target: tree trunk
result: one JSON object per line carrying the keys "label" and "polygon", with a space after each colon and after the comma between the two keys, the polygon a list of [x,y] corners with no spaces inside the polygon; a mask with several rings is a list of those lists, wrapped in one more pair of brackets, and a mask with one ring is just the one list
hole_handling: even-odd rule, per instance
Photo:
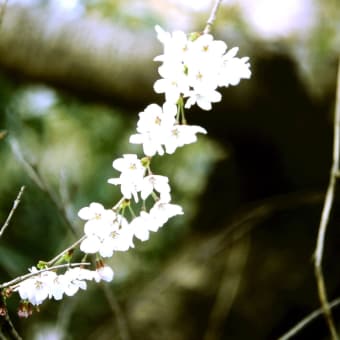
{"label": "tree trunk", "polygon": [[153,57],[158,54],[161,47],[157,42],[156,35],[151,31],[129,31],[126,27],[122,28],[109,21],[87,18],[76,19],[65,16],[65,13],[49,11],[45,9],[14,5],[7,7],[3,20],[0,32],[0,68],[11,73],[59,86],[63,88],[82,93],[86,97],[103,97],[134,106],[149,101],[152,94],[152,85],[157,76],[157,64],[152,61]]}

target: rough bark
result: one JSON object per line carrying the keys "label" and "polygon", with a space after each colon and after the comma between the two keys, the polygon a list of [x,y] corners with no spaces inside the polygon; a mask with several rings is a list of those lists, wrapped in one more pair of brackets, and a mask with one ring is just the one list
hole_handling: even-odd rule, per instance
{"label": "rough bark", "polygon": [[82,92],[87,96],[97,96],[118,99],[125,104],[132,100],[138,102],[149,100],[152,93],[152,83],[156,77],[157,68],[152,59],[159,51],[160,47],[152,31],[133,31],[120,27],[112,22],[90,18],[75,19],[66,16],[59,12],[53,12],[45,9],[14,5],[7,7],[0,33],[0,69],[15,74],[55,85],[78,92]]}

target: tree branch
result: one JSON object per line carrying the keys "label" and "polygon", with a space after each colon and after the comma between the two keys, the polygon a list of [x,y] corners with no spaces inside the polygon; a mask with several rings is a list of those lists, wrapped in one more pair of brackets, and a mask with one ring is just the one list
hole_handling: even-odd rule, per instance
{"label": "tree branch", "polygon": [[[19,334],[14,325],[9,314],[7,306],[6,299],[4,296],[1,296],[2,301],[1,302],[5,311],[4,315],[2,315],[3,319],[3,322],[0,328],[0,339],[3,339],[8,340],[9,338],[15,340],[22,340],[22,338]],[[5,334],[5,326],[6,324],[7,332],[6,332],[9,336],[8,338]]]}
{"label": "tree branch", "polygon": [[14,213],[20,202],[20,200],[25,188],[26,187],[22,186],[14,202],[11,210],[5,222],[1,228],[0,231],[0,238],[1,238],[7,228]]}
{"label": "tree branch", "polygon": [[46,262],[46,265],[49,266],[53,265],[55,263],[60,259],[66,254],[70,251],[72,250],[82,242],[86,237],[86,235],[83,235],[83,236],[71,245],[58,254],[53,258],[50,261]]}
{"label": "tree branch", "polygon": [[[278,340],[287,340],[292,338],[293,337],[311,322],[315,319],[320,315],[323,314],[323,309],[321,308],[314,311],[305,317],[292,328],[287,332],[278,338]],[[329,304],[329,308],[333,308],[339,305],[340,303],[340,298],[338,298],[334,300]]]}
{"label": "tree branch", "polygon": [[113,314],[117,321],[118,330],[119,334],[121,340],[130,340],[131,338],[129,334],[129,332],[126,318],[117,300],[107,284],[103,283],[100,285],[111,310]]}
{"label": "tree branch", "polygon": [[83,266],[88,266],[92,264],[88,262],[81,262],[79,263],[69,263],[65,264],[57,265],[44,269],[39,270],[36,272],[34,272],[19,276],[12,280],[4,283],[0,284],[0,289],[6,288],[8,287],[12,287],[12,288],[19,283],[29,278],[40,274],[47,271],[51,271],[64,268],[71,268]]}
{"label": "tree branch", "polygon": [[208,20],[207,21],[205,28],[203,32],[205,34],[209,34],[211,30],[211,28],[213,24],[216,19],[217,12],[221,3],[222,3],[222,0],[216,0],[211,12]]}
{"label": "tree branch", "polygon": [[322,309],[333,340],[339,339],[334,322],[328,300],[326,287],[322,267],[322,262],[325,238],[326,232],[330,217],[331,210],[333,205],[335,191],[339,170],[340,152],[340,58],[339,60],[338,69],[337,90],[335,110],[334,125],[333,148],[333,163],[331,169],[330,179],[325,199],[319,228],[315,253],[315,258],[314,265],[319,297]]}

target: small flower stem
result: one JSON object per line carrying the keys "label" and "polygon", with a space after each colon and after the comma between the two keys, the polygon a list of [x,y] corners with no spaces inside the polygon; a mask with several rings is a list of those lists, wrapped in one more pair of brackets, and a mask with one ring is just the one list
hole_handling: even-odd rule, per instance
{"label": "small flower stem", "polygon": [[140,210],[146,211],[147,210],[146,207],[146,200],[143,200],[142,205],[142,209]]}
{"label": "small flower stem", "polygon": [[125,199],[123,196],[112,208],[113,211],[116,211],[120,209],[120,207],[124,201]]}
{"label": "small flower stem", "polygon": [[23,194],[25,188],[26,187],[22,186],[14,202],[11,210],[5,222],[1,228],[0,233],[0,238],[1,238],[9,224],[12,217],[14,213],[20,202],[22,194]]}
{"label": "small flower stem", "polygon": [[131,206],[132,205],[128,205],[129,210],[132,217],[133,218],[137,217],[136,216],[135,212],[134,211]]}
{"label": "small flower stem", "polygon": [[153,175],[150,165],[151,161],[151,157],[150,159],[150,162],[147,167],[146,169],[147,171],[147,175],[151,175],[149,176]]}
{"label": "small flower stem", "polygon": [[[122,209],[121,207],[121,212],[120,213],[122,217],[125,217],[125,213],[126,207],[125,205]],[[121,225],[121,222],[118,224]]]}
{"label": "small flower stem", "polygon": [[188,124],[187,123],[185,116],[184,103],[182,100],[181,111],[181,123],[184,125]]}
{"label": "small flower stem", "polygon": [[183,98],[181,95],[177,102],[177,110],[176,119],[177,123],[180,123],[180,118],[182,110],[183,104]]}
{"label": "small flower stem", "polygon": [[154,198],[155,203],[156,202],[160,199],[159,198],[155,192],[154,191],[151,193],[153,200]]}
{"label": "small flower stem", "polygon": [[335,110],[334,123],[333,150],[333,163],[331,169],[330,179],[324,203],[319,227],[315,251],[314,266],[316,279],[321,307],[333,340],[337,340],[339,339],[328,300],[326,286],[322,268],[322,262],[325,238],[327,227],[329,223],[330,215],[334,201],[334,197],[337,180],[339,178],[340,150],[340,58],[339,60],[338,67],[337,90]]}
{"label": "small flower stem", "polygon": [[216,0],[211,12],[208,20],[207,21],[206,25],[203,32],[205,34],[209,34],[211,30],[211,28],[213,24],[216,19],[217,12],[222,1],[223,0]]}
{"label": "small flower stem", "polygon": [[0,285],[0,289],[6,288],[9,287],[15,288],[17,284],[31,277],[33,277],[47,271],[51,271],[63,268],[86,266],[88,266],[92,264],[88,262],[81,262],[79,263],[65,264],[53,266],[45,269],[39,270],[37,272],[25,274],[25,275],[18,276],[18,277],[12,280],[7,282]]}

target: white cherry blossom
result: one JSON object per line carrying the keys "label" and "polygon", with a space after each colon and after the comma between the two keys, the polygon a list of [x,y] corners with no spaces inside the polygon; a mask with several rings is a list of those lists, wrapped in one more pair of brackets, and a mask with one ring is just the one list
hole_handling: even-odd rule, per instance
{"label": "white cherry blossom", "polygon": [[140,215],[132,220],[131,225],[134,231],[134,236],[141,240],[141,241],[145,241],[149,239],[149,233],[148,224],[149,214],[143,211],[142,211]]}
{"label": "white cherry blossom", "polygon": [[118,230],[119,226],[117,222],[121,217],[110,209],[105,209],[101,204],[97,203],[91,203],[89,207],[82,208],[79,212],[78,215],[84,219],[88,219],[84,227],[84,231],[86,238],[82,241],[80,245],[80,249],[85,253],[91,254],[104,252],[106,253],[104,248],[103,250],[103,243],[106,238],[110,237],[114,232]]}
{"label": "white cherry blossom", "polygon": [[112,240],[112,244],[114,252],[115,251],[126,251],[130,249],[130,248],[134,248],[133,237],[134,233],[133,229],[130,224],[126,224],[126,226],[120,229],[117,234]]}
{"label": "white cherry blossom", "polygon": [[172,217],[176,216],[177,215],[182,215],[183,213],[182,207],[176,204],[173,204],[166,202],[159,201],[155,203],[155,205],[150,209],[150,213],[151,217],[155,219],[157,224],[161,227],[162,226]]}
{"label": "white cherry blossom", "polygon": [[153,59],[162,63],[158,70],[161,78],[156,81],[154,85],[155,92],[165,94],[165,100],[171,102],[176,103],[181,96],[187,99],[184,107],[188,108],[196,104],[204,110],[211,110],[212,104],[221,100],[221,94],[216,91],[217,87],[233,85],[237,85],[241,79],[246,79],[250,78],[251,72],[247,57],[241,58],[235,57],[238,51],[238,47],[233,48],[228,51],[225,42],[219,40],[215,40],[211,34],[197,34],[192,38],[189,39],[183,32],[176,31],[171,34],[163,30],[160,26],[156,26],[158,38],[163,45],[164,53]]}
{"label": "white cherry blossom", "polygon": [[87,285],[85,280],[94,280],[96,272],[79,267],[67,269],[66,273],[59,275],[53,271],[44,271],[40,272],[34,267],[30,269],[31,273],[36,273],[36,275],[21,282],[18,285],[14,290],[18,292],[21,299],[29,301],[31,304],[36,306],[41,304],[44,300],[53,298],[56,300],[62,299],[63,295],[73,296],[79,289],[86,289]]}
{"label": "white cherry blossom", "polygon": [[67,296],[71,296],[75,295],[78,291],[80,289],[84,290],[88,287],[87,286],[86,280],[93,280],[94,278],[94,272],[90,270],[78,267],[74,268],[70,268],[63,274],[64,292]]}
{"label": "white cherry blossom", "polygon": [[114,272],[111,267],[107,265],[102,261],[101,260],[96,262],[96,271],[94,277],[95,281],[98,282],[103,281],[110,282],[112,281],[114,276]]}
{"label": "white cherry blossom", "polygon": [[219,75],[218,84],[220,86],[228,87],[230,85],[234,85],[232,86],[238,85],[241,79],[249,79],[251,76],[250,65],[248,61],[249,59],[247,56],[242,58],[229,58],[231,59],[226,58],[224,61],[223,66]]}
{"label": "white cherry blossom", "polygon": [[102,247],[102,244],[101,239],[94,235],[89,235],[81,242],[80,246],[80,250],[85,253],[88,254],[94,254],[98,252],[99,252]]}
{"label": "white cherry blossom", "polygon": [[163,144],[167,137],[170,133],[171,129],[176,122],[175,116],[177,112],[177,106],[171,103],[165,103],[162,108],[156,104],[149,104],[144,111],[139,113],[139,120],[137,126],[137,134],[132,135],[130,138],[130,143],[143,145],[144,154],[148,156],[154,156],[157,152],[160,156],[164,154]]}
{"label": "white cherry blossom", "polygon": [[133,240],[133,232],[127,220],[121,215],[115,222],[114,227],[111,233],[107,237],[103,238],[99,250],[99,254],[103,257],[111,257],[115,251],[126,251],[129,249],[134,247]]}
{"label": "white cherry blossom", "polygon": [[53,279],[49,288],[49,298],[53,298],[52,297],[56,300],[60,300],[62,299],[65,292],[65,287],[67,286],[68,282],[67,283],[67,278],[63,274],[61,275],[55,275],[57,276]]}
{"label": "white cherry blossom", "polygon": [[36,273],[38,274],[25,280],[20,283],[14,290],[18,292],[22,300],[27,300],[33,305],[39,305],[49,296],[51,283],[55,278],[57,274],[51,271],[47,271],[39,273],[36,267],[32,267],[30,270],[31,273]]}
{"label": "white cherry blossom", "polygon": [[123,216],[117,214],[115,220],[109,225],[105,228],[99,229],[95,232],[86,234],[87,237],[82,241],[80,245],[80,249],[85,253],[90,254],[99,253],[103,257],[111,257],[115,251],[125,251],[134,246],[132,241],[133,233],[129,231],[130,229],[128,222]]}
{"label": "white cherry blossom", "polygon": [[166,201],[170,201],[171,196],[170,195],[171,187],[170,189],[169,181],[168,177],[164,176],[156,175],[149,175],[145,177],[144,176],[143,182],[141,186],[141,197],[144,201],[154,190],[157,191],[160,195],[161,199],[165,200]]}
{"label": "white cherry blossom", "polygon": [[140,215],[132,220],[130,224],[133,229],[135,237],[142,241],[145,241],[149,239],[150,230],[156,232],[159,228],[160,226],[155,218],[148,213],[144,211],[141,211]]}
{"label": "white cherry blossom", "polygon": [[188,39],[186,34],[181,31],[175,31],[172,33],[167,32],[158,25],[156,25],[155,29],[157,33],[158,40],[163,44],[164,49],[164,53],[154,58],[155,61],[168,62],[168,61],[173,62],[181,62],[184,60],[192,42]]}
{"label": "white cherry blossom", "polygon": [[99,235],[99,236],[103,233],[107,233],[112,223],[116,218],[116,213],[111,209],[105,209],[103,205],[99,203],[93,202],[87,207],[85,207],[79,210],[78,215],[82,219],[88,221],[85,223],[84,230],[85,234],[89,236],[94,235]]}
{"label": "white cherry blossom", "polygon": [[157,93],[164,93],[165,95],[166,102],[168,102],[176,104],[181,95],[188,92],[190,88],[190,80],[186,71],[186,66],[182,63],[177,63],[173,61],[162,65],[158,69],[159,73],[162,78],[157,80],[154,84],[154,91]]}
{"label": "white cherry blossom", "polygon": [[[214,40],[213,36],[210,34],[202,34],[195,39],[192,44],[190,50],[190,55],[191,59],[195,60],[199,60],[203,65],[203,63],[208,64],[213,61],[218,61],[223,56],[226,51],[227,47],[226,42],[218,40]],[[215,65],[210,65],[213,66]]]}
{"label": "white cherry blossom", "polygon": [[207,132],[205,129],[199,126],[185,125],[175,125],[172,130],[171,136],[168,138],[165,145],[166,151],[169,154],[173,154],[178,147],[181,147],[187,144],[190,144],[196,142],[197,138],[196,134],[201,133],[206,134]]}
{"label": "white cherry blossom", "polygon": [[145,173],[145,168],[142,164],[141,160],[134,154],[126,154],[121,158],[117,159],[113,161],[113,168],[121,172],[120,178],[112,178],[107,181],[111,184],[120,185],[122,193],[125,199],[130,199],[134,196],[135,201],[138,202],[138,193],[140,190],[140,185]]}
{"label": "white cherry blossom", "polygon": [[212,103],[215,103],[221,101],[222,96],[221,95],[218,91],[214,90],[206,91],[202,92],[198,92],[194,90],[190,90],[188,94],[188,99],[185,105],[185,108],[191,108],[191,106],[196,104],[202,109],[208,111],[212,109]]}

